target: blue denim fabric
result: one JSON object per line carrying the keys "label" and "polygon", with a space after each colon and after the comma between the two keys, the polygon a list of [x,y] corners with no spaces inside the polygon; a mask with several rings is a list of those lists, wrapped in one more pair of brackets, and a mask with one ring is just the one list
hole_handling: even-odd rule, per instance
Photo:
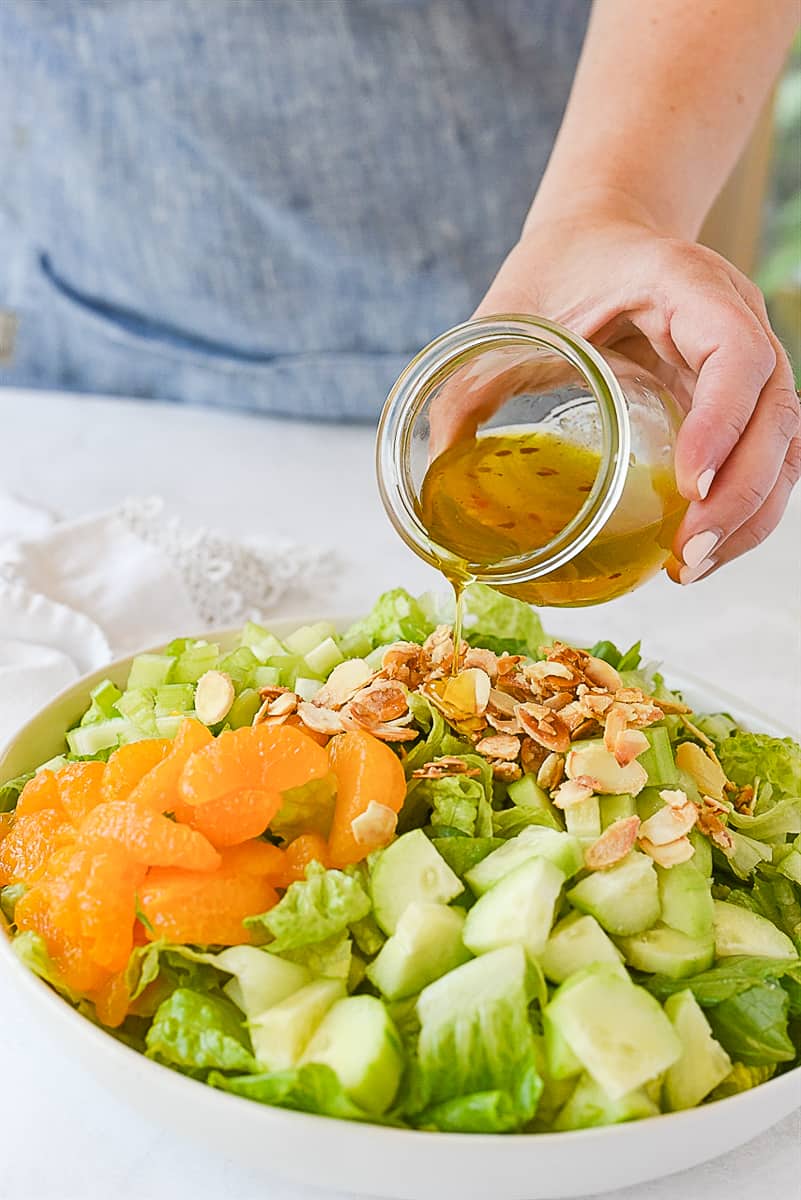
{"label": "blue denim fabric", "polygon": [[392,381],[411,355],[439,331],[467,317],[517,236],[558,127],[584,33],[590,0],[0,0],[0,308],[17,312],[19,325],[14,359],[0,369],[0,382],[239,407],[289,415],[358,420],[374,418]]}

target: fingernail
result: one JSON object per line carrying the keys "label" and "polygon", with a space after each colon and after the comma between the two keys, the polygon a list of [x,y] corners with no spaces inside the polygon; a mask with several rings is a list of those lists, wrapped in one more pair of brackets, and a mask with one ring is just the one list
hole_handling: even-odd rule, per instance
{"label": "fingernail", "polygon": [[695,568],[709,555],[719,540],[718,534],[712,531],[705,531],[695,535],[688,539],[683,548],[682,555],[684,562],[688,567]]}
{"label": "fingernail", "polygon": [[698,476],[696,485],[699,496],[702,500],[707,497],[716,474],[715,470],[710,468],[704,471]]}
{"label": "fingernail", "polygon": [[715,566],[715,560],[707,558],[693,567],[688,566],[682,567],[679,573],[679,577],[681,585],[687,585],[699,579]]}

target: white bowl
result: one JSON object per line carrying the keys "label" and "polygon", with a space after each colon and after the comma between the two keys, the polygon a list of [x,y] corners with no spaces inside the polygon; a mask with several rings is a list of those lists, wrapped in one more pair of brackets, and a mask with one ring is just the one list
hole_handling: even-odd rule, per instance
{"label": "white bowl", "polygon": [[[729,1151],[756,1137],[801,1104],[801,1067],[740,1095],[697,1109],[616,1126],[565,1133],[507,1136],[431,1133],[358,1124],[267,1107],[215,1090],[152,1062],[112,1038],[77,1013],[18,961],[5,938],[0,936],[0,987],[20,987],[28,998],[31,1015],[54,1040],[114,1092],[165,1126],[194,1138],[247,1165],[303,1183],[358,1194],[414,1200],[440,1200],[447,1194],[466,1200],[524,1200],[584,1196],[678,1172]],[[130,662],[127,658],[73,685],[24,726],[0,755],[0,783],[33,768],[63,750],[62,734],[85,710],[90,689],[103,677],[124,684]],[[727,711],[747,726],[784,736],[787,731],[735,699],[687,676],[671,673],[668,681],[684,690],[690,704],[709,711]],[[298,622],[275,622],[275,634],[288,633]],[[232,632],[207,636],[232,646]]]}

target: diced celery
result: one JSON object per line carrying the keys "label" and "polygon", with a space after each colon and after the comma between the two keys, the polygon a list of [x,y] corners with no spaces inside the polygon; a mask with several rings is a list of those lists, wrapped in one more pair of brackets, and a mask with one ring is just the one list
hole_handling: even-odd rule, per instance
{"label": "diced celery", "polygon": [[122,693],[110,680],[106,679],[97,685],[90,694],[92,702],[98,707],[105,717],[109,719],[117,715],[114,708]]}
{"label": "diced celery", "polygon": [[280,655],[271,659],[268,665],[277,668],[279,672],[279,684],[293,689],[298,675],[305,677],[311,677],[314,673],[303,658],[298,655]]}
{"label": "diced celery", "polygon": [[90,757],[107,748],[115,747],[123,742],[137,739],[137,730],[124,716],[91,725],[79,727],[67,732],[67,741],[70,752],[77,757]]}
{"label": "diced celery", "polygon": [[245,625],[240,639],[241,645],[249,648],[261,662],[266,662],[271,657],[285,653],[285,647],[276,637],[263,627],[253,622],[249,622]]}
{"label": "diced celery", "polygon": [[221,660],[217,665],[217,669],[228,674],[236,688],[246,687],[252,684],[253,674],[259,665],[259,660],[249,647],[240,647]]}
{"label": "diced celery", "polygon": [[253,673],[253,686],[258,689],[268,687],[278,686],[280,673],[277,667],[269,666],[257,666]]}
{"label": "diced celery", "polygon": [[194,712],[189,712],[182,714],[178,714],[159,716],[155,719],[157,736],[163,738],[174,738],[176,735],[181,725],[186,719],[194,717]]}
{"label": "diced celery", "polygon": [[387,649],[387,645],[383,645],[376,648],[365,655],[365,659],[372,670],[379,670],[382,665],[384,655]]}
{"label": "diced celery", "polygon": [[294,688],[295,692],[304,700],[311,700],[321,686],[321,681],[318,679],[314,679],[298,676],[295,681]]}
{"label": "diced celery", "polygon": [[155,690],[150,688],[139,688],[137,689],[128,689],[117,702],[117,710],[146,737],[157,737],[155,706]]}
{"label": "diced celery", "polygon": [[285,645],[291,653],[304,656],[327,639],[333,637],[336,631],[334,626],[329,622],[318,622],[314,624],[301,626],[285,639]]}
{"label": "diced celery", "polygon": [[253,720],[261,705],[261,698],[257,690],[250,688],[246,688],[236,697],[226,718],[227,725],[233,729],[251,725]]}
{"label": "diced celery", "polygon": [[189,713],[194,710],[194,686],[190,684],[167,684],[155,689],[155,717]]}
{"label": "diced celery", "polygon": [[647,786],[666,788],[675,787],[678,782],[678,775],[668,732],[664,727],[657,726],[643,730],[650,747],[639,756],[638,761],[648,774]]}
{"label": "diced celery", "polygon": [[57,755],[37,768],[36,772],[37,774],[41,771],[48,770],[55,772],[59,770],[69,762],[65,755]]}
{"label": "diced celery", "polygon": [[156,688],[168,683],[176,661],[175,656],[158,654],[140,654],[133,659],[128,679],[127,689]]}
{"label": "diced celery", "polygon": [[338,638],[340,649],[345,658],[365,657],[371,652],[372,644],[370,637],[365,632],[356,632],[343,635]]}
{"label": "diced celery", "polygon": [[637,814],[637,806],[634,797],[626,793],[615,795],[600,795],[599,800],[602,827],[605,829],[619,819],[630,817]]}
{"label": "diced celery", "polygon": [[319,674],[327,677],[335,667],[344,660],[337,644],[333,637],[328,637],[305,655],[306,661],[313,674]]}
{"label": "diced celery", "polygon": [[216,667],[219,656],[219,646],[203,642],[195,642],[189,644],[178,658],[173,671],[172,682],[179,683],[196,683],[204,673]]}

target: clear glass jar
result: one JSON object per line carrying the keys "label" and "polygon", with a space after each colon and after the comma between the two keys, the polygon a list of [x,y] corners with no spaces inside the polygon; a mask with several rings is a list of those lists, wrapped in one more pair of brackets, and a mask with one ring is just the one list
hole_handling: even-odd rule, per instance
{"label": "clear glass jar", "polygon": [[[682,414],[673,396],[643,368],[616,354],[598,350],[581,337],[549,321],[519,314],[470,321],[439,336],[409,363],[390,392],[380,422],[377,447],[378,480],[383,503],[398,533],[420,557],[443,571],[454,583],[478,580],[537,605],[560,606],[597,604],[633,589],[658,571],[670,557],[670,546],[686,506],[676,488],[672,457]],[[509,458],[509,465],[487,460],[491,450],[494,456],[529,454],[532,459]],[[557,462],[537,470],[534,463]]]}

